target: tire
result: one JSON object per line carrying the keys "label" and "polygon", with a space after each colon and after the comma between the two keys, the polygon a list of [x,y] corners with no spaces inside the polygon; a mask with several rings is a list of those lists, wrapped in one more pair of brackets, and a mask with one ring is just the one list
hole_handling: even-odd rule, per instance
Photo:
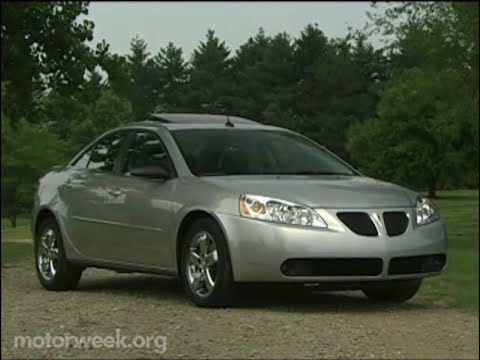
{"label": "tire", "polygon": [[[72,290],[77,287],[82,274],[83,268],[71,264],[66,258],[63,243],[63,239],[57,223],[53,217],[45,219],[41,222],[35,235],[34,249],[35,255],[35,265],[37,276],[42,286],[47,290],[58,291]],[[48,251],[48,257],[45,256],[48,247],[47,243],[51,245]],[[45,259],[53,259],[51,262],[45,261]],[[41,264],[44,264],[44,270],[41,270]],[[52,271],[52,263],[53,263],[54,274]],[[50,276],[45,275],[50,273]]]}
{"label": "tire", "polygon": [[421,285],[422,279],[416,279],[412,280],[403,280],[389,281],[384,283],[378,284],[373,284],[361,290],[369,298],[376,301],[387,302],[404,302],[412,298],[416,294],[419,289]]}
{"label": "tire", "polygon": [[[235,294],[236,287],[233,279],[231,263],[228,249],[225,237],[222,230],[216,221],[210,218],[205,217],[197,220],[192,224],[182,242],[181,250],[180,279],[183,287],[189,299],[196,305],[202,307],[225,307],[232,305]],[[217,260],[215,265],[208,265],[211,261],[214,252],[213,247],[215,247],[217,256]],[[201,243],[206,244],[206,251],[202,253]],[[200,257],[192,257],[191,251]],[[209,279],[214,280],[213,286]],[[193,281],[196,277],[197,281]]]}

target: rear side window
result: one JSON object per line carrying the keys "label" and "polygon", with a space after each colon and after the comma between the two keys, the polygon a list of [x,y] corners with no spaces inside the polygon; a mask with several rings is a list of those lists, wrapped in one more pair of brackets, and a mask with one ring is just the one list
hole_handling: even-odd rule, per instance
{"label": "rear side window", "polygon": [[126,160],[124,169],[124,173],[129,173],[131,169],[142,167],[153,167],[158,166],[162,167],[174,175],[175,171],[167,151],[163,143],[157,134],[151,131],[137,131],[132,143],[127,152]]}

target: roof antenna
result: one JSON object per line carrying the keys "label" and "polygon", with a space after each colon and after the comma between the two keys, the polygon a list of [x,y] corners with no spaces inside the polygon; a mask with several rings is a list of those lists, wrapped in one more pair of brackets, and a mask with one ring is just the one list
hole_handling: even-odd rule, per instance
{"label": "roof antenna", "polygon": [[225,126],[232,127],[234,127],[234,124],[230,121],[229,116],[230,115],[226,115],[227,117],[227,123],[226,121]]}

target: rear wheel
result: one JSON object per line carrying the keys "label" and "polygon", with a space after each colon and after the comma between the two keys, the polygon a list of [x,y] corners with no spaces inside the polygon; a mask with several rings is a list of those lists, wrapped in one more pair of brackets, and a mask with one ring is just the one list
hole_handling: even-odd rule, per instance
{"label": "rear wheel", "polygon": [[59,227],[54,218],[47,218],[41,222],[35,235],[35,261],[37,277],[44,288],[57,291],[64,290],[71,290],[76,288],[79,282],[83,269],[68,262],[65,256],[63,241]]}
{"label": "rear wheel", "polygon": [[373,284],[369,286],[362,289],[363,293],[369,298],[376,301],[391,302],[404,302],[412,298],[416,294],[419,289],[421,285],[422,279],[415,279],[413,280],[400,280],[384,282],[377,284]]}
{"label": "rear wheel", "polygon": [[182,248],[180,270],[180,275],[183,288],[192,302],[199,306],[206,307],[222,307],[230,305],[234,297],[234,284],[229,253],[228,250],[226,240],[220,227],[217,222],[209,218],[203,218],[194,222],[188,231],[182,244]]}

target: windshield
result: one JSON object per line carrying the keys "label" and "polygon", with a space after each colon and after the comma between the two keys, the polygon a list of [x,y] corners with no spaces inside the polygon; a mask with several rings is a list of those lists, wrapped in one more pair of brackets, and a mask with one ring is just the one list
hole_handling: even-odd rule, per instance
{"label": "windshield", "polygon": [[249,175],[276,174],[307,175],[359,175],[354,170],[323,148],[304,137],[285,131],[233,129],[184,129],[171,131],[174,138],[191,172],[198,176]]}

